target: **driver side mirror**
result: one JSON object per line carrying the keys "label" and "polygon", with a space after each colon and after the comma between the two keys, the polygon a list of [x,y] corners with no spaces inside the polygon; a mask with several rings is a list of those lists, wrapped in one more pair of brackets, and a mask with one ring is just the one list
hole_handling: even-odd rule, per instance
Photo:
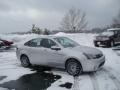
{"label": "driver side mirror", "polygon": [[52,46],[51,48],[52,50],[56,50],[57,51],[62,49],[58,46]]}

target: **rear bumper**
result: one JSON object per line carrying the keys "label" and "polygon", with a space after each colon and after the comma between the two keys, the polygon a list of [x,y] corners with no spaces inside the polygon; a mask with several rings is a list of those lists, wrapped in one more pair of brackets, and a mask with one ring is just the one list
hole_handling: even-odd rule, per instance
{"label": "rear bumper", "polygon": [[84,73],[85,72],[96,71],[97,70],[103,66],[105,62],[105,56],[102,56],[102,57],[98,59],[88,60],[84,63],[83,68]]}

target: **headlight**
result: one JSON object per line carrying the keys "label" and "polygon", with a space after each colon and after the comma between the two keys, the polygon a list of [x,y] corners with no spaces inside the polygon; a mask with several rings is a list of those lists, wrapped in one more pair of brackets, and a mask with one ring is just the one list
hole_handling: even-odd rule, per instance
{"label": "headlight", "polygon": [[93,59],[94,58],[93,55],[88,54],[84,53],[83,53],[86,57],[88,59]]}
{"label": "headlight", "polygon": [[88,59],[95,59],[99,58],[103,56],[103,54],[92,55],[90,54],[83,53],[87,58]]}

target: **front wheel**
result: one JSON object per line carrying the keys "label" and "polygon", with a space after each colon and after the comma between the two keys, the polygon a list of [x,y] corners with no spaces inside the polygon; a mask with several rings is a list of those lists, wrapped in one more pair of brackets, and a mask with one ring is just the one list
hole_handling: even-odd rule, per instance
{"label": "front wheel", "polygon": [[20,59],[21,60],[21,64],[23,67],[27,67],[30,66],[29,58],[25,55],[22,55]]}
{"label": "front wheel", "polygon": [[73,76],[77,76],[81,74],[82,72],[82,67],[80,63],[80,62],[77,61],[73,59],[69,60],[66,62],[66,69],[69,74]]}

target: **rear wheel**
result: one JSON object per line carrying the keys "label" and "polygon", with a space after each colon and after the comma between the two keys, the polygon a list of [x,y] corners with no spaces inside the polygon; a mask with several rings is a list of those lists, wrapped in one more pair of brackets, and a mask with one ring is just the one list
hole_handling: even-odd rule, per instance
{"label": "rear wheel", "polygon": [[80,63],[79,61],[78,63],[78,61],[74,59],[71,59],[67,61],[66,64],[66,69],[69,74],[73,76],[77,76],[81,74],[82,72],[82,67]]}
{"label": "rear wheel", "polygon": [[22,55],[20,59],[21,60],[21,64],[23,67],[27,67],[31,65],[29,61],[29,59],[26,55]]}
{"label": "rear wheel", "polygon": [[94,47],[99,47],[99,45],[97,44],[93,44],[96,46]]}
{"label": "rear wheel", "polygon": [[110,41],[109,45],[107,46],[112,47],[115,45],[114,42],[115,41]]}
{"label": "rear wheel", "polygon": [[98,47],[100,46],[96,43],[98,42],[94,42],[94,46],[97,47]]}

